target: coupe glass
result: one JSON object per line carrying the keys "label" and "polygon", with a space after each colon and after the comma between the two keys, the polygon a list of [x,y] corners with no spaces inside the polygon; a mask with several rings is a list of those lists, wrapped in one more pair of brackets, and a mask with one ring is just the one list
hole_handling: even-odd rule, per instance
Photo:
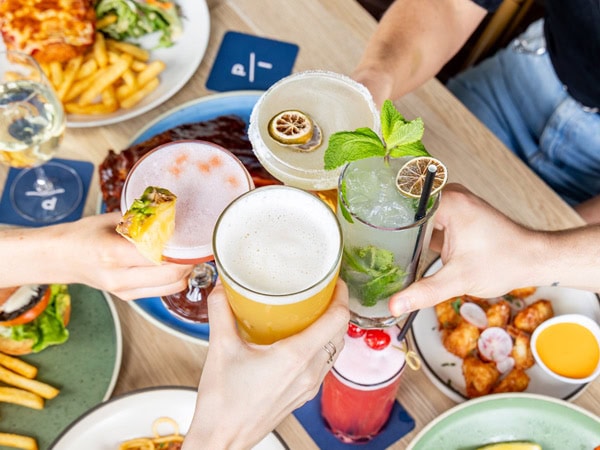
{"label": "coupe glass", "polygon": [[188,290],[161,298],[166,308],[178,318],[194,322],[206,322],[208,318],[205,298],[212,289],[216,276],[216,272],[213,266],[212,234],[218,217],[231,201],[254,187],[252,178],[243,165],[231,152],[213,143],[195,140],[182,140],[162,145],[154,149],[142,157],[130,171],[124,184],[121,199],[121,209],[123,213],[128,210],[135,199],[140,197],[148,185],[167,189],[177,196],[175,227],[174,233],[163,251],[163,259],[176,263],[196,265],[190,277]]}
{"label": "coupe glass", "polygon": [[[280,80],[269,88],[256,103],[251,114],[248,134],[255,154],[265,169],[284,184],[314,192],[334,209],[337,203],[337,183],[341,169],[324,170],[324,155],[330,136],[339,131],[351,131],[363,127],[369,127],[378,132],[380,126],[379,113],[368,89],[361,84],[342,74],[320,70],[313,70],[293,74]],[[309,116],[314,122],[321,136],[321,143],[309,151],[301,151],[298,147],[280,144],[271,137],[268,130],[271,119],[283,110],[298,110]]]}
{"label": "coupe glass", "polygon": [[57,221],[67,216],[77,208],[83,196],[83,185],[80,177],[73,169],[57,162],[48,162],[58,150],[65,128],[65,116],[61,103],[37,62],[31,57],[23,53],[12,51],[2,51],[0,55],[0,163],[19,169],[24,169],[17,174],[8,189],[13,208],[20,216],[34,223],[45,224]]}

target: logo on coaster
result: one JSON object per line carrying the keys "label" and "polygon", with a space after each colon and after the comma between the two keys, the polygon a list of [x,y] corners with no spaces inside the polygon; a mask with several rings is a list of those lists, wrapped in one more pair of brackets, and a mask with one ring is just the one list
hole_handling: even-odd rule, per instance
{"label": "logo on coaster", "polygon": [[246,90],[266,90],[277,81],[291,73],[299,49],[297,45],[289,43],[236,32],[230,31],[225,34],[205,87],[217,91]]}

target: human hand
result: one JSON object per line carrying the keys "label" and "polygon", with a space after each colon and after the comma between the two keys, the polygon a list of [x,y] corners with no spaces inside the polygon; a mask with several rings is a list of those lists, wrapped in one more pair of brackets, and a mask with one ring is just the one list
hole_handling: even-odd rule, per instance
{"label": "human hand", "polygon": [[250,448],[275,428],[286,416],[316,395],[323,379],[333,364],[327,362],[329,356],[323,347],[331,341],[337,350],[334,360],[342,349],[349,319],[348,304],[348,292],[345,284],[339,279],[330,305],[323,315],[309,327],[297,334],[269,345],[258,345],[246,342],[238,334],[235,320],[222,286],[218,283],[209,297],[210,342],[208,355],[200,381],[195,415],[183,449],[200,448],[223,449]]}
{"label": "human hand", "polygon": [[514,289],[528,284],[528,268],[535,265],[528,263],[538,256],[525,244],[533,241],[534,232],[516,223],[459,184],[448,184],[443,191],[441,203],[434,220],[435,226],[430,246],[432,250],[439,252],[444,266],[433,275],[422,279],[394,295],[390,299],[390,309],[393,315],[398,316],[406,312],[431,306],[452,297],[465,294],[481,297],[496,297]]}
{"label": "human hand", "polygon": [[52,236],[40,250],[56,263],[60,259],[60,266],[53,269],[49,278],[51,282],[82,283],[99,289],[108,291],[124,300],[166,295],[175,293],[187,288],[187,280],[193,266],[169,263],[155,264],[141,255],[134,245],[116,232],[115,228],[121,217],[118,212],[86,217],[75,222],[49,227]]}

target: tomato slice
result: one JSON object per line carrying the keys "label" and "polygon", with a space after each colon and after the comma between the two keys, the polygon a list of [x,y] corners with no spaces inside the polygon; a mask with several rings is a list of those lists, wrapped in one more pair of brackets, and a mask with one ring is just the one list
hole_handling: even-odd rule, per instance
{"label": "tomato slice", "polygon": [[0,326],[11,326],[20,325],[31,322],[37,318],[46,308],[49,302],[51,293],[49,286],[43,296],[38,303],[31,308],[15,318],[7,321],[0,322]]}

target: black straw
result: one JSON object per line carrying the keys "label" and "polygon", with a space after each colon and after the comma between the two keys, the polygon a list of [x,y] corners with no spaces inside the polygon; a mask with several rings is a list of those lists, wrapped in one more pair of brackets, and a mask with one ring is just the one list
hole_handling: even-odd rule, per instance
{"label": "black straw", "polygon": [[[434,164],[430,164],[427,168],[427,172],[416,213],[415,214],[415,222],[421,220],[426,216],[427,208],[433,185],[434,180],[438,167]],[[415,267],[411,267],[409,274],[413,279],[409,280],[410,283],[414,282],[414,278],[421,255],[422,251],[423,241],[425,235],[424,230],[427,223],[425,222],[419,226],[419,228],[412,260],[415,264]],[[405,322],[397,337],[399,342],[403,341],[415,318],[419,310],[415,310],[410,313]]]}

